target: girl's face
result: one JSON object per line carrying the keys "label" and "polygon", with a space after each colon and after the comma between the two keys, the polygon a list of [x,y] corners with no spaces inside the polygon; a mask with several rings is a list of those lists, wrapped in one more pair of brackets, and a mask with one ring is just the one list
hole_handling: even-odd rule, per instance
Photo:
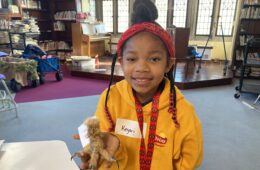
{"label": "girl's face", "polygon": [[141,32],[130,38],[126,43],[123,50],[123,56],[119,58],[125,78],[136,92],[136,94],[141,103],[149,99],[151,99],[157,90],[159,85],[163,79],[165,74],[169,71],[173,64],[175,60],[167,58],[167,52],[165,47],[162,41],[156,36],[148,32]]}

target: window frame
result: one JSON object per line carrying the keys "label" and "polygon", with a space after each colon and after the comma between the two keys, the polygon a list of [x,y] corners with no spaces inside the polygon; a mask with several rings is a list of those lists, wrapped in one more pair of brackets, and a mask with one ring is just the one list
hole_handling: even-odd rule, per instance
{"label": "window frame", "polygon": [[[97,1],[96,0],[92,0],[95,2],[95,19],[97,19]],[[89,13],[91,11],[90,7],[91,8],[90,2],[91,0],[89,2],[89,11],[90,9]],[[93,17],[93,16],[92,15],[92,17]]]}
{"label": "window frame", "polygon": [[[112,14],[113,30],[114,31],[108,33],[117,34],[123,34],[117,30],[119,30],[118,27],[118,1],[116,0],[111,0],[112,2],[113,9]],[[97,14],[98,17],[96,18],[98,19],[102,21],[103,21],[103,0],[96,0],[96,6],[97,10],[96,11],[100,12],[100,15]],[[128,25],[129,27],[130,22],[131,12],[130,8],[132,4],[130,3],[134,3],[132,1],[128,0],[128,6],[129,4],[128,8],[129,14]],[[99,11],[98,9],[98,4],[100,7]]]}
{"label": "window frame", "polygon": [[[168,23],[169,13],[169,6],[172,4],[169,2],[173,0],[166,0],[167,2],[166,14],[166,18],[165,25],[166,23],[165,28],[166,30],[167,26],[168,28],[170,24]],[[154,0],[155,6],[156,4],[156,0]],[[159,24],[164,28],[159,22],[157,23]],[[159,12],[158,10],[158,14],[159,16]],[[161,0],[157,0],[159,1]]]}
{"label": "window frame", "polygon": [[[238,7],[238,0],[236,0],[235,11],[234,9],[234,14],[232,22],[233,22],[232,25],[231,35],[224,35],[224,37],[232,37],[234,32],[234,24],[236,16],[236,12]],[[220,16],[219,18],[220,14],[221,10],[220,12],[221,8],[221,1],[222,1],[224,0],[220,0],[219,5],[217,19],[216,25],[215,36],[217,37],[221,37],[222,35],[223,34],[219,35],[218,34],[218,27]]]}
{"label": "window frame", "polygon": [[[188,16],[189,12],[188,11],[190,3],[190,1],[189,0],[185,0],[187,1],[186,11],[186,15],[185,24],[183,28],[187,28],[188,22]],[[174,14],[173,16],[174,10],[174,2],[178,0],[170,0],[168,1],[172,1],[172,7],[171,16],[172,14],[171,21],[171,25],[175,25],[173,24],[174,18]]]}
{"label": "window frame", "polygon": [[214,6],[216,6],[215,3],[217,2],[214,0],[213,1],[212,7],[213,5],[211,16],[211,21],[209,30],[209,34],[197,34],[196,31],[197,33],[198,18],[199,14],[199,10],[200,4],[199,5],[200,0],[196,1],[198,2],[196,12],[196,16],[195,29],[195,33],[194,31],[195,36],[211,36],[209,35],[213,36],[212,34],[213,30],[211,29],[213,29],[214,19],[214,10],[215,10]]}
{"label": "window frame", "polygon": [[[116,16],[115,14],[116,18],[116,24],[115,22],[116,26],[116,32],[117,34],[121,34],[124,32],[119,32],[119,26],[118,22],[119,18],[118,13],[119,11],[118,6],[119,8],[118,1],[119,0],[117,0],[116,5]],[[128,26],[129,28],[130,18],[131,17],[130,10],[130,2],[132,1],[128,0],[127,0],[128,2]]]}
{"label": "window frame", "polygon": [[[190,31],[190,40],[204,40],[205,38],[209,36],[209,35],[196,34],[199,9],[199,1],[201,0],[187,0],[187,6],[186,15],[185,28],[191,28]],[[220,9],[221,1],[215,0],[213,0],[213,4],[212,17],[210,27],[210,31],[212,38],[213,38],[217,40],[223,35],[217,35],[217,25],[219,21],[218,17],[220,12]],[[112,0],[113,2],[113,34],[121,34],[118,30],[118,5],[117,0]],[[177,1],[175,0],[168,0],[168,7],[167,16],[166,27],[172,27],[173,25],[173,19],[174,1]],[[104,0],[96,0],[96,15],[98,20],[103,20],[103,10],[102,1]],[[236,4],[234,17],[233,21],[232,34],[230,35],[225,35],[225,37],[229,37],[232,38],[234,34],[235,28],[234,22],[237,14],[238,5],[240,0],[236,0]],[[131,22],[131,17],[132,11],[133,1],[129,0],[129,26]],[[151,1],[155,2],[155,0]],[[101,8],[98,7],[101,6]]]}
{"label": "window frame", "polygon": [[[115,19],[114,15],[115,17],[114,13],[115,9],[114,11],[114,5],[115,7],[114,2],[115,0],[108,0],[110,1],[112,1],[112,32],[106,31],[109,33],[114,33],[115,31],[114,27],[115,29]],[[101,9],[101,19],[104,24],[103,10],[103,2],[104,0],[102,0],[100,1]],[[104,1],[109,1],[107,0]]]}

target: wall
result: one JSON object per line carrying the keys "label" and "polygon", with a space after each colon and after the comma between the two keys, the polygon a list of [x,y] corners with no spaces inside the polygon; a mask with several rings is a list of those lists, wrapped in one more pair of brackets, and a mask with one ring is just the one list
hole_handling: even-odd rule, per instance
{"label": "wall", "polygon": [[[233,56],[235,40],[237,35],[237,30],[239,23],[241,9],[242,1],[244,0],[238,0],[237,3],[236,12],[234,20],[234,27],[232,37],[225,37],[225,43],[227,58],[228,60],[232,60]],[[225,55],[224,52],[223,46],[223,42],[221,37],[217,37],[213,35],[213,39],[210,39],[208,46],[212,46],[213,48],[211,52],[211,59],[219,59],[223,60]],[[207,38],[205,36],[202,40],[202,37],[196,37],[194,36],[195,28],[195,20],[193,24],[191,24],[193,27],[193,33],[191,37],[190,35],[190,39],[189,43],[190,45],[194,45],[205,46]],[[216,24],[213,25],[213,30],[216,30]],[[195,16],[195,12],[193,9],[194,14]],[[214,11],[217,12],[217,10]]]}
{"label": "wall", "polygon": [[[208,47],[213,47],[213,49],[211,51],[211,59],[217,59],[224,60],[224,53],[223,42],[221,41],[216,41],[210,40],[208,44]],[[232,56],[232,41],[228,41],[227,43],[225,40],[225,44],[227,55],[228,60],[231,60]],[[189,46],[190,45],[205,46],[206,41],[200,41],[190,40],[189,42]],[[113,38],[112,37],[112,42],[117,42],[119,38],[117,37]],[[109,46],[107,45],[106,49],[109,50]]]}
{"label": "wall", "polygon": [[[228,60],[232,60],[233,56],[234,48],[235,41],[237,33],[237,29],[239,22],[241,5],[243,0],[238,0],[237,3],[237,7],[235,16],[234,21],[234,26],[233,33],[232,37],[225,37],[225,43],[227,58]],[[221,37],[213,35],[213,38],[209,40],[208,46],[214,47],[213,48],[211,52],[211,59],[217,59],[224,60],[225,56],[224,51],[223,42]],[[191,20],[192,17],[189,17],[187,21],[191,28],[189,45],[205,46],[207,40],[207,36],[195,36],[195,31],[196,19]],[[194,0],[196,1],[191,1],[192,4],[188,6],[189,10],[188,9],[189,14],[187,15],[195,16],[197,15],[196,11],[198,2],[198,0]],[[115,36],[112,41],[115,42],[118,40],[118,35],[115,35]],[[216,28],[216,24],[213,24],[213,32],[215,32]],[[214,11],[216,13],[215,16],[217,16],[218,8]],[[106,49],[108,50],[109,48],[107,45]],[[221,3],[217,1],[216,1],[216,3]]]}
{"label": "wall", "polygon": [[[224,56],[225,56],[224,52],[224,48],[223,43],[222,41],[213,41],[211,40],[209,41],[207,46],[209,47],[213,47],[213,49],[211,51],[211,59],[217,59],[224,60]],[[232,56],[232,42],[226,42],[225,40],[225,44],[227,57],[228,60],[231,60]],[[202,46],[204,47],[206,43],[206,41],[194,41],[190,40],[189,43],[189,45],[193,45]]]}

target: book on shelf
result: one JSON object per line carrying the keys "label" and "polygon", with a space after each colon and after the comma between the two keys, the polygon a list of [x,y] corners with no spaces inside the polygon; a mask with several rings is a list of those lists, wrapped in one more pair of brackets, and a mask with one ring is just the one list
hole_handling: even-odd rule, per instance
{"label": "book on shelf", "polygon": [[239,38],[240,42],[240,46],[244,46],[246,44],[245,37],[246,36],[241,35]]}
{"label": "book on shelf", "polygon": [[236,50],[236,60],[243,60],[243,50]]}
{"label": "book on shelf", "polygon": [[244,8],[242,9],[241,14],[241,18],[244,19],[259,19],[260,17],[260,7],[256,7],[250,6],[251,7]]}
{"label": "book on shelf", "polygon": [[259,5],[260,4],[260,0],[244,0],[244,5]]}
{"label": "book on shelf", "polygon": [[[248,77],[249,76],[251,71],[250,68],[246,67],[248,68],[245,68],[244,73],[244,77]],[[237,68],[237,70],[235,72],[235,76],[239,76],[237,77],[241,76],[241,67]]]}
{"label": "book on shelf", "polygon": [[41,9],[41,1],[29,0],[22,0],[21,2],[21,6],[22,8],[35,9]]}
{"label": "book on shelf", "polygon": [[56,20],[76,20],[76,11],[63,11],[55,13],[54,18]]}
{"label": "book on shelf", "polygon": [[67,43],[63,41],[47,41],[45,42],[40,42],[39,45],[43,50],[48,51],[64,50],[71,50],[71,48],[68,43]]}
{"label": "book on shelf", "polygon": [[64,23],[60,21],[56,21],[55,23],[54,21],[54,31],[65,31],[65,27]]}

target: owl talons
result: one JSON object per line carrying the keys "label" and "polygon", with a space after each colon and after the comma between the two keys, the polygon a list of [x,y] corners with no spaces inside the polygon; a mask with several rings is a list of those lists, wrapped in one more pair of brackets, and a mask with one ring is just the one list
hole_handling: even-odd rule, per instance
{"label": "owl talons", "polygon": [[81,153],[79,152],[74,153],[71,157],[71,161],[74,157],[81,157]]}

